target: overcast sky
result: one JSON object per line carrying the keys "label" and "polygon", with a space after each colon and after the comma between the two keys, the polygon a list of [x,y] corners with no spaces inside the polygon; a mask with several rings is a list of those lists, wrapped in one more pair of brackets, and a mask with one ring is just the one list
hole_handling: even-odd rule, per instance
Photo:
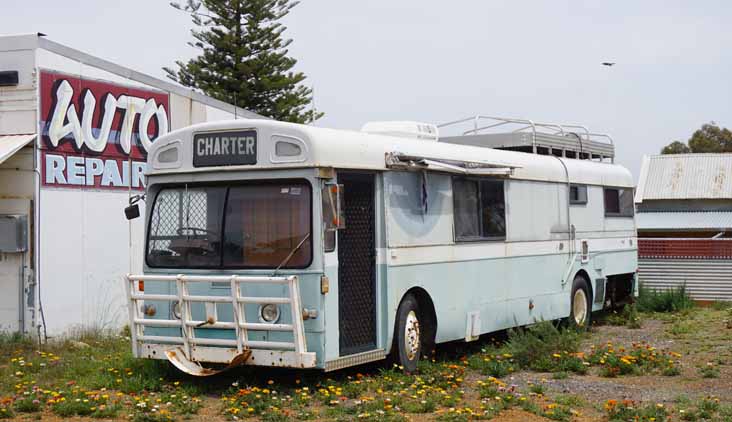
{"label": "overcast sky", "polygon": [[[286,18],[287,36],[294,39],[290,53],[300,61],[296,68],[308,74],[307,84],[315,86],[317,108],[327,114],[317,125],[354,129],[371,120],[416,120],[438,123],[478,114],[584,124],[594,131],[611,133],[616,143],[617,160],[637,175],[642,154],[653,154],[671,140],[686,140],[700,124],[710,121],[732,127],[732,2],[727,0],[709,1],[654,0],[563,1],[373,0],[305,0]],[[2,0],[0,33],[45,32],[50,39],[162,78],[162,68],[196,53],[186,45],[191,25],[188,16],[171,8],[165,0],[98,1]],[[602,66],[602,61],[618,62],[613,68]]]}

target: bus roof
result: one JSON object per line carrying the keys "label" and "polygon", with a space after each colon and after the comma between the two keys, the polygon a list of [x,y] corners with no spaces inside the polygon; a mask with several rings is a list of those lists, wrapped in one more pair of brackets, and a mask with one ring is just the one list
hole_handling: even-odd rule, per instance
{"label": "bus roof", "polygon": [[[424,163],[429,162],[466,163],[461,169],[468,173],[482,169],[506,170],[510,178],[515,179],[567,183],[567,173],[571,183],[624,187],[634,187],[633,177],[627,169],[615,164],[495,149],[490,148],[335,129],[258,119],[241,119],[198,124],[168,133],[155,141],[148,155],[148,176],[181,173],[323,167],[327,168],[383,171],[393,169],[394,157],[404,157]],[[237,156],[244,161],[230,160],[228,145],[234,151],[235,139],[239,139],[238,149],[253,154],[249,157]],[[219,141],[223,138],[226,146],[206,144],[207,140]],[[453,166],[437,164],[436,171],[443,171]],[[246,141],[256,143],[253,149],[245,150]],[[214,162],[200,153],[214,153]],[[247,135],[247,141],[239,135]],[[424,166],[431,170],[433,166]]]}

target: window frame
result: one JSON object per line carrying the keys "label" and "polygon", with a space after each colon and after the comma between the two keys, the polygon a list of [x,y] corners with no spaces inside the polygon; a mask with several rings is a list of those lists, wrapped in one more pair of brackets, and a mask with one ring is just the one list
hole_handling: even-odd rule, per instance
{"label": "window frame", "polygon": [[[144,263],[148,268],[163,269],[225,270],[274,270],[276,265],[264,267],[260,266],[223,266],[224,258],[223,247],[225,239],[226,225],[226,210],[228,206],[230,189],[233,187],[253,185],[274,185],[290,183],[302,184],[308,190],[310,197],[308,208],[309,216],[309,227],[310,239],[309,261],[304,266],[296,266],[284,265],[281,270],[302,270],[311,267],[315,258],[314,216],[314,210],[313,185],[307,178],[288,178],[274,179],[257,179],[190,183],[178,182],[159,184],[147,218],[145,230],[145,254]],[[150,233],[150,226],[159,194],[165,190],[186,187],[190,188],[201,187],[225,187],[225,194],[223,206],[221,213],[221,235],[219,240],[221,249],[218,265],[210,266],[170,266],[150,265],[149,259]]]}
{"label": "window frame", "polygon": [[[462,176],[452,176],[453,209],[453,239],[455,243],[464,243],[487,242],[505,241],[507,235],[508,227],[506,212],[507,208],[506,185],[506,180],[492,177]],[[483,209],[482,192],[480,188],[480,183],[486,181],[500,183],[502,186],[504,210],[504,234],[501,236],[471,236],[467,237],[463,236],[458,236],[456,229],[455,217],[456,203],[455,190],[454,188],[456,180],[464,180],[473,181],[478,183],[478,213],[479,231],[483,234],[483,219],[480,217]]]}
{"label": "window frame", "polygon": [[[623,213],[622,206],[620,197],[621,195],[621,191],[630,191],[631,199],[634,198],[634,189],[632,188],[609,186],[603,186],[603,205],[604,217],[617,218],[634,218],[635,214],[635,209],[634,202],[631,201],[632,206],[630,207],[631,213]],[[613,190],[618,192],[618,204],[619,212],[608,212],[607,209],[606,191]]]}
{"label": "window frame", "polygon": [[[570,184],[569,199],[569,204],[579,206],[587,206],[589,198],[588,195],[588,186],[583,184]],[[572,188],[583,189],[584,191],[584,199],[578,199],[576,200],[572,198],[572,191],[571,193]],[[577,195],[580,196],[582,195]]]}

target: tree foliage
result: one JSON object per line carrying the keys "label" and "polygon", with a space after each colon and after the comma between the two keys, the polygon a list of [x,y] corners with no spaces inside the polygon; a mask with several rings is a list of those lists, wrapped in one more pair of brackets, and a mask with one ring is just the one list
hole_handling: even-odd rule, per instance
{"label": "tree foliage", "polygon": [[661,152],[663,154],[700,153],[711,153],[732,152],[732,131],[726,128],[722,128],[712,122],[702,125],[701,129],[697,129],[688,140],[688,145],[679,141],[675,141],[664,147]]}
{"label": "tree foliage", "polygon": [[186,0],[186,4],[170,3],[174,8],[189,13],[195,26],[191,31],[194,41],[188,44],[200,51],[198,56],[186,62],[176,61],[177,69],[163,68],[169,78],[185,86],[195,88],[212,97],[278,120],[300,123],[307,123],[320,118],[323,114],[310,109],[312,90],[301,83],[307,78],[303,73],[293,71],[296,60],[288,56],[288,47],[293,40],[284,38],[283,33],[286,28],[279,22],[299,3],[288,0]]}
{"label": "tree foliage", "polygon": [[661,152],[663,154],[682,154],[689,153],[692,151],[687,144],[683,142],[679,141],[674,141],[664,147]]}

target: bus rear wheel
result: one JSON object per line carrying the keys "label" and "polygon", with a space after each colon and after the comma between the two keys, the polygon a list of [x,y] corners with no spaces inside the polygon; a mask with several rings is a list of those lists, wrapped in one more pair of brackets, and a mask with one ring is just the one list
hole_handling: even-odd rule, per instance
{"label": "bus rear wheel", "polygon": [[423,347],[423,338],[424,330],[420,325],[420,311],[418,302],[412,294],[407,294],[401,302],[397,311],[395,328],[392,351],[392,357],[393,361],[402,367],[404,371],[409,373],[417,371],[417,363],[421,355]]}
{"label": "bus rear wheel", "polygon": [[590,327],[591,319],[591,297],[589,287],[586,280],[579,274],[575,276],[571,293],[571,307],[569,321],[569,325],[582,329],[586,329]]}

